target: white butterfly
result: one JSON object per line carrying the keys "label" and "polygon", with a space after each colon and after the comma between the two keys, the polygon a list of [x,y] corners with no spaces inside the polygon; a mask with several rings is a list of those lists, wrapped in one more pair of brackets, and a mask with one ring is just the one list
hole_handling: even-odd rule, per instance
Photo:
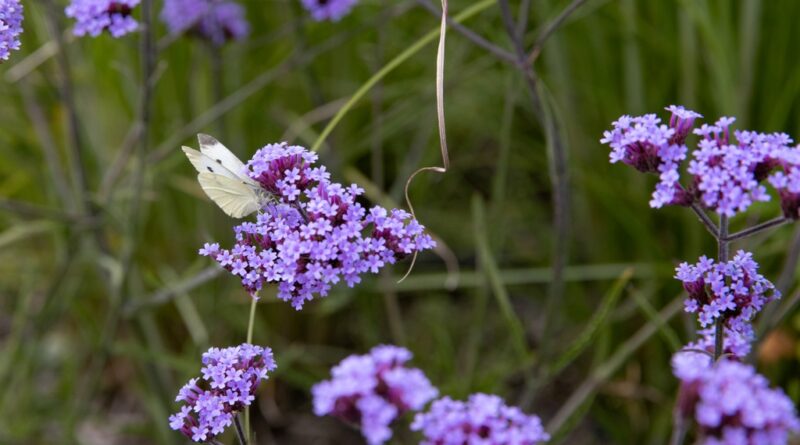
{"label": "white butterfly", "polygon": [[228,215],[234,218],[241,218],[260,209],[267,200],[267,196],[259,184],[246,175],[244,163],[228,149],[213,137],[203,134],[198,134],[200,152],[185,146],[181,147],[191,163],[199,173],[198,180],[202,188],[209,198],[213,201]]}

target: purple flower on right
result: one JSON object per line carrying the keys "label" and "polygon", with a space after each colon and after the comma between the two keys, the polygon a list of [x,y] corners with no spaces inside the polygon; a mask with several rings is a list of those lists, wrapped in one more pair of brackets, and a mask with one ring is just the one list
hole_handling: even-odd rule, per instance
{"label": "purple flower on right", "polygon": [[[695,128],[695,122],[701,115],[683,107],[674,105],[666,108],[672,115],[667,126],[654,114],[633,117],[623,116],[613,123],[611,131],[605,131],[600,142],[611,147],[610,159],[612,163],[623,162],[645,173],[658,174],[659,180],[650,202],[650,207],[657,208],[667,205],[698,205],[721,215],[731,217],[746,210],[755,202],[771,200],[766,185],[770,184],[778,191],[784,216],[797,220],[800,215],[800,149],[792,146],[793,140],[785,133],[761,133],[729,128],[736,120],[732,117],[721,117],[713,125],[705,124]],[[686,169],[689,179],[681,185],[681,165],[691,152],[691,158]],[[690,147],[686,140],[691,133],[699,137],[695,147]]]}
{"label": "purple flower on right", "polygon": [[434,401],[427,412],[417,414],[411,426],[412,430],[422,432],[423,438],[419,445],[440,445],[444,444],[463,445],[534,445],[546,442],[551,437],[545,432],[539,417],[525,414],[518,408],[506,406],[499,396],[478,393],[470,396],[467,402],[459,401],[446,397]]}
{"label": "purple flower on right", "polygon": [[23,30],[22,26],[23,16],[23,7],[19,0],[0,0],[0,60],[8,60],[11,51],[19,49],[21,45],[19,37]]}
{"label": "purple flower on right", "polygon": [[677,411],[683,418],[695,420],[698,425],[699,445],[786,445],[790,433],[800,433],[800,423],[793,402],[779,389],[771,389],[766,378],[756,373],[752,366],[724,359],[714,363],[708,354],[690,351],[681,351],[674,355],[672,361],[673,372],[681,381],[681,388],[678,396]]}
{"label": "purple flower on right", "polygon": [[358,0],[302,0],[302,4],[309,12],[314,20],[319,21],[329,20],[330,21],[337,21],[349,13]]}

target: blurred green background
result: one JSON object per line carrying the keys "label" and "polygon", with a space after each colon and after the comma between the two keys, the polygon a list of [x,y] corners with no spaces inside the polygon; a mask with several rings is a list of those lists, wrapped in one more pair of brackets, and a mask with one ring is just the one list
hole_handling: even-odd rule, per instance
{"label": "blurred green background", "polygon": [[[418,217],[440,241],[443,250],[420,256],[411,276],[399,284],[408,262],[351,290],[343,286],[297,313],[267,289],[258,308],[254,340],[275,350],[279,368],[261,391],[253,421],[260,443],[361,444],[360,435],[334,420],[313,417],[308,389],[344,357],[384,342],[405,345],[415,353],[414,361],[445,394],[460,398],[477,391],[492,392],[541,416],[559,444],[663,444],[669,435],[676,382],[668,367],[671,353],[693,337],[695,321],[679,312],[680,287],[672,277],[674,264],[716,251],[713,240],[686,208],[649,209],[653,178],[608,162],[608,150],[597,141],[619,114],[660,113],[667,104],[683,104],[714,120],[721,115],[738,116],[737,127],[800,136],[800,64],[798,58],[800,3],[788,0],[695,1],[587,0],[553,32],[535,63],[541,96],[566,148],[570,218],[564,292],[547,312],[555,228],[547,141],[521,72],[453,31],[448,34],[445,91],[451,171],[418,175],[409,191]],[[194,38],[169,39],[159,20],[154,32],[163,50],[158,55],[145,169],[141,170],[135,140],[141,78],[138,36],[66,39],[64,57],[35,57],[57,47],[54,38],[69,26],[56,0],[58,29],[47,23],[46,2],[26,0],[23,48],[0,66],[0,428],[1,444],[175,444],[187,441],[167,426],[177,389],[198,371],[200,354],[209,347],[238,344],[245,340],[249,298],[237,282],[196,253],[205,241],[231,245],[233,222],[204,197],[179,145],[196,146],[195,132],[214,134],[244,160],[266,143],[281,141],[310,146],[345,101],[376,72],[438,24],[438,18],[414,1],[363,1],[339,23],[311,23],[297,0],[244,0],[253,32],[247,40],[216,51]],[[426,46],[382,80],[347,114],[320,150],[322,159],[337,180],[360,183],[374,202],[399,205],[406,179],[418,167],[440,164],[435,109],[435,43]],[[769,235],[736,243],[733,248],[752,249],[765,274],[787,294],[761,325],[764,339],[753,358],[763,373],[800,401],[800,316],[787,301],[797,298],[798,229],[785,225]],[[92,217],[76,213],[77,172],[59,61],[68,63]],[[497,5],[491,5],[464,24],[496,45],[513,51]],[[524,40],[526,49],[570,2],[532,0]],[[776,202],[758,205],[732,222],[734,230],[780,214]],[[403,425],[397,427],[394,443],[416,443]],[[453,15],[474,4],[468,0],[451,1]],[[137,175],[142,172],[141,205],[137,206]],[[526,6],[511,2],[514,15]]]}

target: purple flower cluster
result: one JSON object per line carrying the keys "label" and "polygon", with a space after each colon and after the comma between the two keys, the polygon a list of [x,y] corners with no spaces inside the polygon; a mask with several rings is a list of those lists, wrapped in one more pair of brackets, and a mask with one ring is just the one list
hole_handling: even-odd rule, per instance
{"label": "purple flower cluster", "polygon": [[139,24],[132,16],[133,9],[139,4],[141,0],[72,0],[65,10],[67,16],[76,20],[73,31],[74,35],[79,36],[89,35],[93,37],[99,36],[104,31],[108,31],[113,37],[118,38],[137,29]]}
{"label": "purple flower cluster", "polygon": [[787,443],[789,433],[800,432],[800,423],[791,400],[779,389],[771,389],[767,380],[748,365],[734,361],[723,360],[713,363],[710,355],[689,351],[682,351],[675,354],[672,361],[673,372],[682,382],[677,405],[678,412],[685,418],[694,418],[699,426],[699,443],[705,445],[739,444],[744,445],[779,445]]}
{"label": "purple flower cluster", "polygon": [[213,44],[219,46],[230,40],[241,40],[249,34],[249,24],[245,17],[245,10],[238,2],[227,0],[166,0],[161,15],[161,19],[167,26],[171,34],[181,34],[187,32],[209,41]]}
{"label": "purple flower cluster", "polygon": [[221,249],[218,244],[206,244],[199,254],[214,258],[219,264],[240,278],[245,288],[254,296],[267,282],[278,282],[278,297],[299,310],[316,295],[326,296],[333,285],[343,280],[351,287],[360,281],[360,275],[368,272],[376,273],[383,267],[416,252],[431,248],[436,244],[420,224],[407,212],[397,209],[390,212],[377,205],[368,211],[356,200],[364,191],[355,185],[347,187],[331,182],[324,166],[314,167],[318,156],[301,147],[273,143],[259,150],[247,164],[247,172],[271,197],[273,202],[265,207],[255,223],[247,222],[235,227],[236,243],[232,250]]}
{"label": "purple flower cluster", "polygon": [[701,325],[706,328],[722,318],[726,327],[739,333],[749,333],[750,322],[766,303],[780,297],[780,294],[768,280],[758,273],[758,264],[752,259],[752,254],[740,250],[730,262],[718,263],[704,256],[695,264],[682,263],[676,269],[676,278],[680,280],[688,294],[685,304],[685,311],[697,314]]}
{"label": "purple flower cluster", "polygon": [[302,4],[309,12],[312,16],[314,20],[319,21],[327,20],[334,21],[338,21],[344,16],[349,13],[358,0],[302,0]]}
{"label": "purple flower cluster", "polygon": [[735,131],[736,144],[731,143],[729,126],[734,122],[736,118],[724,117],[711,126],[705,124],[693,132],[702,137],[687,170],[694,177],[696,190],[703,204],[719,213],[730,217],[745,210],[755,201],[766,201],[770,199],[765,186],[761,184],[764,168],[768,165],[771,156],[787,148],[791,141],[786,134],[766,134],[747,131]]}
{"label": "purple flower cluster", "polygon": [[419,369],[404,367],[413,355],[406,349],[389,345],[381,345],[372,349],[368,355],[353,355],[346,358],[331,370],[332,379],[318,383],[312,388],[314,411],[317,415],[332,415],[352,424],[360,426],[362,433],[370,445],[381,444],[390,439],[392,435],[390,424],[397,417],[410,410],[418,411],[439,393]]}
{"label": "purple flower cluster", "polygon": [[[667,126],[654,114],[635,117],[623,116],[613,123],[612,131],[606,131],[600,142],[611,146],[611,163],[623,162],[643,172],[658,174],[660,178],[650,202],[651,207],[657,208],[666,205],[689,205],[697,203],[720,214],[730,217],[745,210],[756,201],[768,201],[770,197],[763,183],[765,179],[778,190],[784,214],[793,219],[800,218],[800,150],[789,146],[794,142],[784,133],[769,134],[738,130],[731,133],[730,126],[736,119],[724,116],[711,125],[706,124],[694,129],[694,121],[702,115],[675,105],[665,108],[673,114]],[[690,151],[686,144],[686,138],[692,132],[700,137],[687,168],[691,179],[685,187],[680,184],[680,165]]]}
{"label": "purple flower cluster", "polygon": [[21,45],[19,37],[23,30],[22,26],[23,16],[23,7],[19,0],[0,0],[0,60],[8,60],[11,51],[19,49]]}
{"label": "purple flower cluster", "polygon": [[[209,442],[233,423],[236,415],[255,400],[255,393],[261,380],[266,380],[268,373],[276,368],[271,349],[245,343],[238,346],[221,349],[212,347],[202,357],[201,379],[193,378],[179,391],[176,401],[185,403],[179,412],[170,416],[169,420],[171,428],[180,432],[195,442]],[[202,380],[205,389],[198,384]]]}
{"label": "purple flower cluster", "polygon": [[607,144],[612,148],[610,159],[612,163],[622,162],[631,166],[642,172],[658,174],[660,178],[652,197],[650,204],[654,209],[670,204],[684,203],[686,199],[679,183],[679,165],[686,157],[687,149],[685,140],[691,129],[696,118],[703,117],[697,113],[678,106],[666,107],[672,114],[669,125],[662,124],[660,119],[654,113],[637,117],[623,116],[613,123],[613,129],[605,132],[601,143]]}
{"label": "purple flower cluster", "polygon": [[421,431],[424,437],[420,445],[462,444],[523,445],[532,445],[546,442],[550,437],[544,430],[538,417],[524,414],[519,408],[506,406],[500,397],[478,393],[470,396],[467,402],[457,401],[444,397],[432,403],[429,411],[417,414],[410,428],[415,431]]}

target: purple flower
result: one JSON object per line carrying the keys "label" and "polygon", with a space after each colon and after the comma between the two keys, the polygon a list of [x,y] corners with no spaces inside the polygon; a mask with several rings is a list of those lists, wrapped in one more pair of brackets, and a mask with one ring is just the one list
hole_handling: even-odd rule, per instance
{"label": "purple flower", "polygon": [[198,383],[201,379],[193,378],[179,391],[176,401],[185,403],[179,412],[170,416],[169,420],[171,428],[180,432],[195,442],[209,442],[233,423],[236,415],[255,400],[255,393],[261,380],[266,380],[268,372],[276,368],[271,349],[245,343],[238,346],[221,349],[212,347],[202,357],[202,385]]}
{"label": "purple flower", "polygon": [[332,415],[361,428],[362,433],[370,445],[381,444],[390,439],[392,435],[390,426],[393,420],[407,411],[418,411],[430,400],[437,396],[438,392],[419,369],[404,367],[405,363],[411,359],[412,355],[407,349],[389,345],[381,345],[372,349],[368,355],[353,355],[346,358],[331,370],[332,379],[318,383],[312,388],[314,411],[318,416]]}
{"label": "purple flower", "polygon": [[89,35],[93,37],[99,36],[104,31],[108,31],[113,37],[118,38],[137,29],[139,24],[131,15],[134,7],[139,4],[141,0],[72,0],[65,10],[67,16],[76,20],[73,31],[74,35],[79,36]]}
{"label": "purple flower", "polygon": [[635,117],[623,116],[613,123],[612,131],[606,131],[600,142],[611,147],[610,159],[612,163],[622,162],[631,166],[642,172],[660,175],[659,180],[650,202],[651,207],[657,208],[672,204],[686,205],[690,203],[690,198],[682,189],[679,183],[679,165],[686,157],[687,149],[685,139],[693,125],[695,119],[703,116],[675,105],[666,108],[672,113],[669,126],[662,124],[660,119],[654,114]]}
{"label": "purple flower", "polygon": [[338,21],[344,16],[349,13],[358,0],[302,0],[302,4],[310,13],[315,21],[320,21],[327,20],[334,21]]}
{"label": "purple flower", "polygon": [[673,372],[682,381],[676,409],[683,417],[695,419],[698,425],[699,443],[705,445],[739,444],[746,445],[779,445],[787,443],[789,432],[800,432],[800,423],[791,400],[779,389],[770,389],[766,378],[756,373],[753,367],[739,362],[722,359],[713,365],[710,355],[690,351],[682,351],[675,354],[672,360]]}
{"label": "purple flower", "polygon": [[676,278],[680,280],[688,294],[685,306],[686,312],[697,313],[700,323],[704,328],[712,325],[719,319],[723,320],[727,328],[745,336],[750,330],[749,323],[765,304],[780,297],[780,294],[768,280],[758,273],[758,265],[752,258],[752,254],[740,250],[731,261],[724,263],[717,263],[712,259],[701,257],[698,263],[691,265],[684,262],[676,268]]}
{"label": "purple flower", "polygon": [[278,298],[289,302],[298,310],[316,296],[326,296],[334,284],[344,280],[350,287],[359,282],[361,274],[378,272],[381,268],[420,251],[434,247],[435,243],[420,224],[407,212],[397,209],[390,211],[377,206],[368,211],[356,200],[364,191],[355,185],[347,187],[331,182],[325,167],[314,167],[318,156],[301,147],[273,143],[259,150],[247,164],[247,172],[273,199],[258,216],[256,222],[247,222],[235,227],[236,243],[232,249],[220,249],[214,244],[207,244],[199,253],[213,258],[235,275],[242,277],[242,284],[253,296],[268,282],[278,283]]}
{"label": "purple flower", "polygon": [[245,17],[245,9],[236,1],[222,0],[165,0],[164,7],[161,13],[161,19],[167,26],[172,34],[181,34],[185,32],[198,36],[209,41],[213,44],[219,46],[230,40],[241,40],[249,34],[249,25]]}
{"label": "purple flower", "polygon": [[421,432],[424,438],[419,445],[460,444],[531,445],[546,442],[550,437],[544,430],[538,417],[524,414],[519,408],[506,406],[500,397],[478,393],[470,396],[467,402],[457,401],[447,397],[434,401],[427,412],[417,414],[411,426],[412,430]]}
{"label": "purple flower", "polygon": [[704,206],[719,213],[730,217],[745,210],[753,203],[770,199],[765,186],[760,183],[773,163],[772,158],[785,149],[791,141],[784,133],[766,134],[747,131],[735,131],[736,144],[731,142],[729,126],[735,119],[722,117],[713,126],[705,125],[693,131],[703,138],[694,152],[687,171],[694,176],[694,187]]}
{"label": "purple flower", "polygon": [[11,51],[19,49],[21,45],[19,37],[23,30],[22,26],[23,16],[23,7],[19,0],[0,0],[0,60],[8,60]]}
{"label": "purple flower", "polygon": [[[673,114],[667,126],[654,114],[635,117],[623,116],[613,123],[613,130],[605,132],[601,142],[611,147],[611,163],[622,161],[642,172],[658,174],[660,178],[650,202],[651,207],[657,208],[666,205],[689,205],[697,203],[710,210],[731,217],[745,210],[755,202],[770,200],[763,182],[766,178],[778,190],[784,214],[791,219],[800,219],[800,157],[798,148],[789,148],[792,141],[785,133],[769,134],[739,130],[731,132],[730,127],[736,120],[731,117],[722,117],[712,125],[705,124],[694,129],[695,120],[703,116],[679,106],[673,105],[665,108]],[[691,176],[691,182],[684,186],[680,185],[680,165],[687,156],[686,138],[691,132],[701,137],[686,170]]]}

